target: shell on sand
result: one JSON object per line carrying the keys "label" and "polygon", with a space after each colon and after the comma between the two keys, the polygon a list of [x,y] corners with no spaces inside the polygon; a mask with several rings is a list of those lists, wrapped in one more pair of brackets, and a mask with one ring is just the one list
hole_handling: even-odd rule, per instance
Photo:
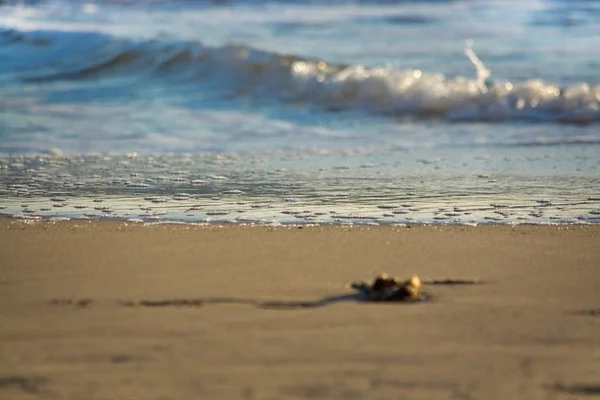
{"label": "shell on sand", "polygon": [[371,284],[363,282],[356,283],[352,285],[353,288],[367,295],[371,301],[414,301],[423,299],[422,284],[421,280],[417,275],[413,274],[407,280],[402,280],[397,277],[391,277],[386,274],[381,274]]}

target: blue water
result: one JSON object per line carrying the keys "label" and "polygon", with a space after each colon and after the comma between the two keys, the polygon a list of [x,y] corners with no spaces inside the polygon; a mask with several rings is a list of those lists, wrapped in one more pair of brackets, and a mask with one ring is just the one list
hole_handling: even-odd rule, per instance
{"label": "blue water", "polygon": [[[600,184],[600,1],[553,0],[507,1],[230,1],[4,1],[0,7],[0,212],[18,216],[81,217],[87,208],[99,211],[91,217],[148,218],[193,221],[265,221],[368,222],[551,223],[598,222]],[[88,201],[111,201],[104,209]],[[64,204],[50,199],[66,197]],[[511,213],[496,210],[510,206]]]}

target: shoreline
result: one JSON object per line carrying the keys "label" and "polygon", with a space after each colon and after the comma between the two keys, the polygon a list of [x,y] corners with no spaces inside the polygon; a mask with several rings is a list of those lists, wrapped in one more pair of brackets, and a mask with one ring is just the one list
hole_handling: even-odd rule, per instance
{"label": "shoreline", "polygon": [[228,219],[191,219],[171,218],[173,219],[132,218],[125,216],[117,216],[105,217],[100,215],[68,216],[52,216],[33,214],[17,214],[13,215],[0,213],[0,221],[15,221],[25,224],[33,225],[38,224],[75,223],[111,223],[128,224],[140,226],[156,226],[163,225],[209,227],[235,227],[268,228],[327,227],[354,228],[363,227],[490,227],[518,227],[523,226],[560,227],[593,226],[600,226],[600,218],[596,218],[597,212],[590,218],[574,218],[562,220],[523,221],[492,219],[472,220],[468,221],[462,220],[451,221],[447,219],[417,220],[384,220],[359,216],[355,218],[349,218],[343,217],[339,220],[314,220],[308,219],[288,220],[267,220],[258,218]]}
{"label": "shoreline", "polygon": [[[108,399],[117,398],[171,399],[196,398],[261,399],[345,399],[350,398],[469,399],[556,399],[599,394],[600,328],[599,225],[500,225],[318,226],[288,227],[169,224],[145,225],[111,221],[74,221],[29,223],[0,217],[0,315],[0,398]],[[355,281],[370,280],[382,272],[403,277],[415,273],[424,278],[481,279],[485,284],[461,286],[424,286],[433,300],[414,304],[376,304],[357,300],[349,284]]]}

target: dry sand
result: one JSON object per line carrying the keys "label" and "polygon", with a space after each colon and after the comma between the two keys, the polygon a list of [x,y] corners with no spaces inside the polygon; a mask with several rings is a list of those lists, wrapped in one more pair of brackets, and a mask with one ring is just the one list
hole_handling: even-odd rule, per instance
{"label": "dry sand", "polygon": [[[368,227],[324,227],[288,228],[161,225],[151,227],[113,222],[70,222],[29,224],[3,218],[0,222],[0,399],[313,399],[584,399],[600,396],[600,226]],[[481,278],[489,283],[471,286],[429,286],[433,301],[413,304],[366,303],[358,301],[347,286],[351,281],[370,279],[382,271],[403,276],[413,273],[432,278]]]}

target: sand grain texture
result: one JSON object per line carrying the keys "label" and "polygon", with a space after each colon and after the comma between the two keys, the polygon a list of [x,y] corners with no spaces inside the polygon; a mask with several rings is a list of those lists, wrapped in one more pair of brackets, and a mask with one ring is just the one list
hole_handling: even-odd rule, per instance
{"label": "sand grain texture", "polygon": [[[0,399],[521,399],[583,399],[600,397],[600,226],[367,227],[307,227],[303,229],[256,227],[202,227],[175,225],[144,226],[117,222],[72,222],[27,224],[8,219],[0,220]],[[416,304],[375,304],[356,301],[347,285],[353,281],[369,279],[381,271],[403,276],[413,273],[432,278],[482,278],[488,285],[426,287],[435,300]],[[317,307],[301,307],[322,300]]]}

